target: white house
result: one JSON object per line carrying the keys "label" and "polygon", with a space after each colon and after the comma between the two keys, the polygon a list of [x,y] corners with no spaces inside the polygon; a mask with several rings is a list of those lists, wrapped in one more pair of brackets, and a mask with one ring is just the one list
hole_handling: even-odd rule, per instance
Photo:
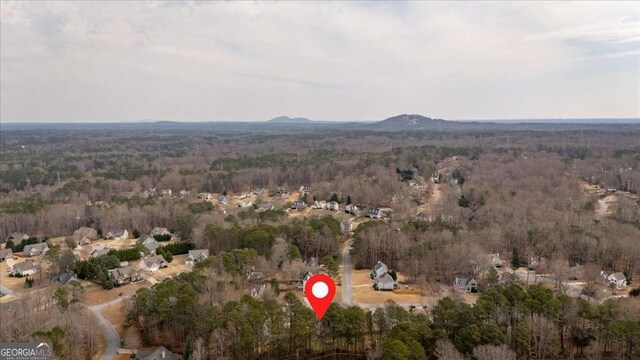
{"label": "white house", "polygon": [[384,290],[394,290],[397,285],[396,281],[387,273],[385,273],[385,274],[377,278],[376,277],[375,287],[374,285],[375,290],[383,291]]}
{"label": "white house", "polygon": [[456,277],[454,281],[454,288],[456,291],[469,293],[472,292],[477,292],[477,284],[476,280],[470,277]]}
{"label": "white house", "polygon": [[212,195],[211,194],[207,192],[203,192],[198,194],[198,198],[204,200],[208,200],[212,199]]}
{"label": "white house", "polygon": [[185,260],[185,264],[190,265],[194,265],[192,264],[198,263],[209,257],[209,250],[207,249],[199,249],[195,250],[189,250],[187,258]]}
{"label": "white house", "polygon": [[11,259],[13,258],[13,254],[12,249],[8,248],[10,249],[1,249],[0,252],[0,262],[5,260],[7,259]]}
{"label": "white house", "polygon": [[143,270],[153,272],[166,267],[168,266],[166,261],[162,255],[157,255],[155,256],[150,257],[143,259],[140,263],[140,269]]}
{"label": "white house", "polygon": [[164,197],[168,197],[172,196],[172,190],[170,189],[162,189],[161,191],[161,195]]}
{"label": "white house", "polygon": [[24,261],[26,262],[15,263],[10,269],[11,273],[15,275],[26,276],[35,275],[38,271],[38,269],[37,264],[31,261]]}
{"label": "white house", "polygon": [[627,286],[627,281],[626,277],[622,272],[618,272],[610,274],[608,274],[603,272],[600,274],[602,274],[606,281],[610,286],[614,286],[617,289],[621,289]]}
{"label": "white house", "polygon": [[327,209],[331,211],[339,211],[339,204],[335,201],[330,201],[327,205]]}
{"label": "white house", "polygon": [[162,235],[170,235],[170,233],[166,227],[155,227],[151,230],[150,234],[151,236]]}
{"label": "white house", "polygon": [[45,254],[49,249],[48,245],[44,242],[41,243],[26,245],[23,250],[24,255],[29,257],[41,255]]}

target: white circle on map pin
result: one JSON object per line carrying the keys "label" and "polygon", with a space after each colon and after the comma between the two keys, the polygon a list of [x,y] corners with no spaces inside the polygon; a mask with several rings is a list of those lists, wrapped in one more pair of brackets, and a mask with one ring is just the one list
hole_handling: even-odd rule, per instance
{"label": "white circle on map pin", "polygon": [[329,291],[329,287],[326,283],[319,281],[321,282],[316,282],[312,287],[312,292],[313,296],[319,299],[321,299],[327,296]]}

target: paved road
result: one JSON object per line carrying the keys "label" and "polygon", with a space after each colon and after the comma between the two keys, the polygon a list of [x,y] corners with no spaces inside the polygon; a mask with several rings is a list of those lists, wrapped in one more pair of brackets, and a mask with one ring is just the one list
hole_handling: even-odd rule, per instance
{"label": "paved road", "polygon": [[120,348],[121,342],[119,335],[113,326],[101,313],[103,309],[111,305],[116,304],[129,297],[127,296],[123,296],[108,302],[97,305],[89,306],[87,307],[94,315],[98,321],[98,324],[105,338],[105,349],[101,357],[102,360],[110,360],[115,358]]}
{"label": "paved road", "polygon": [[5,293],[3,294],[15,296],[17,297],[21,295],[21,292],[18,292],[6,287],[2,285],[0,285],[0,292]]}
{"label": "paved road", "polygon": [[351,269],[350,254],[351,246],[350,244],[344,247],[343,254],[343,267],[342,290],[342,300],[343,304],[348,306],[352,304],[353,293],[353,289],[351,275]]}

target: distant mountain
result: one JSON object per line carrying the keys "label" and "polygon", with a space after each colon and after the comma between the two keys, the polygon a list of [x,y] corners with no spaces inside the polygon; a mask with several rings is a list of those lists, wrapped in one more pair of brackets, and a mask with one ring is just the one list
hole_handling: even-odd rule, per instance
{"label": "distant mountain", "polygon": [[289,124],[307,124],[312,122],[312,121],[306,118],[299,117],[293,118],[291,118],[287,116],[280,116],[267,121],[272,123]]}
{"label": "distant mountain", "polygon": [[378,130],[398,130],[421,129],[440,129],[447,128],[458,127],[462,124],[456,122],[439,119],[434,119],[424,116],[416,114],[404,114],[396,116],[368,125],[369,127]]}

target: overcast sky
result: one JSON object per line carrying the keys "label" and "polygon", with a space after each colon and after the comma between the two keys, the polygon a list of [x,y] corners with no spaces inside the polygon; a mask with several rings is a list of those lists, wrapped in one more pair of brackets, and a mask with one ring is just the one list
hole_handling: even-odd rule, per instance
{"label": "overcast sky", "polygon": [[157,119],[190,121],[213,120],[265,120],[279,115],[300,116],[318,120],[376,120],[403,113],[417,113],[436,118],[453,119],[640,117],[640,2],[531,3],[513,2],[437,3],[289,2],[285,3],[69,2],[1,2],[0,26],[0,119],[4,122],[94,122]]}

